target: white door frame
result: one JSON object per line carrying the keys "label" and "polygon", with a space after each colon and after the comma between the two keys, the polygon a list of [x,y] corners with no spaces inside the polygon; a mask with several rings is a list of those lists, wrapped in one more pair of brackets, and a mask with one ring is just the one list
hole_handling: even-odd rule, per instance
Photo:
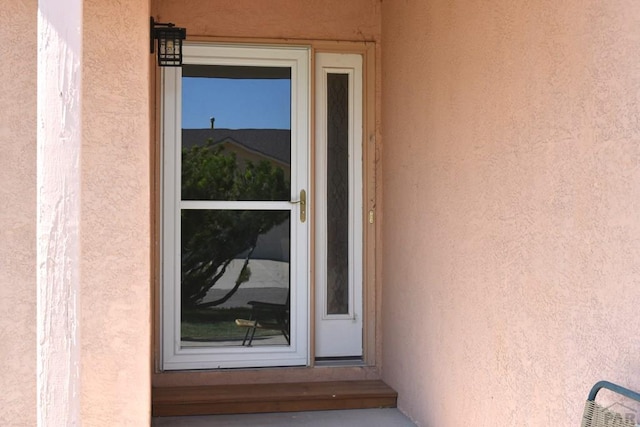
{"label": "white door frame", "polygon": [[[162,369],[167,370],[309,365],[309,359],[309,253],[309,222],[300,222],[300,205],[284,201],[269,202],[181,201],[181,80],[182,68],[164,68],[162,74],[162,205],[162,270],[161,303]],[[180,290],[180,209],[267,209],[291,211],[291,228],[290,313],[291,341],[289,346],[217,347],[186,348],[181,345],[180,330],[181,313]],[[186,64],[263,66],[291,67],[291,201],[297,201],[301,190],[309,191],[309,56],[309,48],[264,47],[186,43],[183,48],[183,59]]]}

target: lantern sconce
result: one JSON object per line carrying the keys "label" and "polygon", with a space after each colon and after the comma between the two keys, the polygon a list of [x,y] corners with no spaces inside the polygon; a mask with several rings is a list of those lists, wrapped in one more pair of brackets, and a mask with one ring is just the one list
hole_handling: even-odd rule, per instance
{"label": "lantern sconce", "polygon": [[158,39],[157,54],[158,66],[166,66],[177,67],[182,66],[182,42],[186,37],[186,28],[177,27],[172,23],[162,23],[156,22],[152,16],[150,19],[150,48],[152,55],[155,51],[155,40]]}

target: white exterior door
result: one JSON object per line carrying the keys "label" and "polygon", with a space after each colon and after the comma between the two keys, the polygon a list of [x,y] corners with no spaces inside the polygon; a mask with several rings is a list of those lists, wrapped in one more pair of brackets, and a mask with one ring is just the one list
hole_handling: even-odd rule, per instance
{"label": "white exterior door", "polygon": [[184,46],[184,67],[164,68],[162,75],[162,188],[162,366],[164,370],[307,365],[309,361],[308,347],[309,231],[307,215],[309,125],[309,50],[304,48],[250,47],[193,43]]}

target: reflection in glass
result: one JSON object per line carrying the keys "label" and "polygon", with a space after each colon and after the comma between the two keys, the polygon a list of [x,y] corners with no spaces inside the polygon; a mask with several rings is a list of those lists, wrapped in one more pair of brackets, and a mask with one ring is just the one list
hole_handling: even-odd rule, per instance
{"label": "reflection in glass", "polygon": [[[291,127],[291,67],[185,65],[182,70],[181,200],[194,201],[290,201]],[[287,345],[289,321],[289,252],[290,210],[222,210],[210,209],[190,210],[182,209],[181,214],[181,339],[183,346]]]}
{"label": "reflection in glass", "polygon": [[224,200],[229,201],[242,200],[275,201],[290,200],[290,182],[283,165],[267,160],[250,160],[240,157],[243,154],[229,150],[222,144],[216,144],[210,139],[202,145],[196,145],[182,150],[182,200]]}
{"label": "reflection in glass", "polygon": [[349,314],[349,260],[348,256],[349,214],[348,113],[348,74],[327,74],[327,204],[327,314]]}
{"label": "reflection in glass", "polygon": [[238,200],[277,201],[289,200],[290,194],[291,134],[291,69],[287,67],[258,67],[203,65],[187,65],[183,67],[182,132],[182,200],[218,200],[233,201]]}
{"label": "reflection in glass", "polygon": [[[181,221],[182,258],[181,285],[182,316],[181,333],[183,347],[204,346],[240,346],[251,326],[255,324],[256,313],[260,316],[251,345],[287,345],[289,321],[289,249],[290,211],[224,210],[183,210]],[[257,309],[263,309],[266,305],[274,305],[270,311],[257,313]]]}

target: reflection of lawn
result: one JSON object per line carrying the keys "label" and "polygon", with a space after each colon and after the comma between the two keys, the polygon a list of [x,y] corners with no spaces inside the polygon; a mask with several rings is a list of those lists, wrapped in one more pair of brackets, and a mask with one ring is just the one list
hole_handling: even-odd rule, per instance
{"label": "reflection of lawn", "polygon": [[[183,309],[181,327],[181,336],[183,340],[202,341],[235,340],[242,340],[246,332],[247,328],[236,326],[235,319],[250,319],[250,308],[243,308],[238,308]],[[278,331],[264,330],[257,329],[255,336],[268,336],[280,334]]]}

